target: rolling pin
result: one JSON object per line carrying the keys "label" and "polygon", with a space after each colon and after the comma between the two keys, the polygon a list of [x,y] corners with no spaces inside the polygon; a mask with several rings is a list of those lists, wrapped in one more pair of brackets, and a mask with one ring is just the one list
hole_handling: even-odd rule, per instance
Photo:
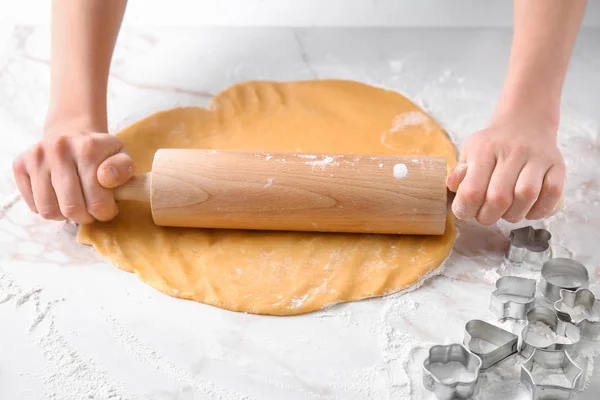
{"label": "rolling pin", "polygon": [[115,190],[115,199],[150,202],[154,223],[163,226],[264,230],[373,233],[384,234],[416,234],[439,235],[444,233],[446,224],[447,192],[445,181],[447,173],[445,158],[380,155],[254,152],[220,150],[160,149],[155,154],[151,172],[133,177],[129,182]]}

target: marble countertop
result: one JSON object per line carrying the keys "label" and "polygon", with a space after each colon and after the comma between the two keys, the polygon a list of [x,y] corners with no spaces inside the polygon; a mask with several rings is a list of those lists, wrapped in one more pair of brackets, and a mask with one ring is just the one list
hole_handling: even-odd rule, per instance
{"label": "marble countertop", "polygon": [[[462,342],[465,322],[474,318],[495,322],[487,307],[495,280],[506,273],[532,277],[531,272],[504,264],[503,255],[510,226],[506,224],[489,228],[459,223],[460,235],[442,273],[411,293],[335,306],[331,309],[296,317],[268,317],[235,313],[162,295],[132,276],[113,267],[92,250],[76,244],[74,225],[41,221],[19,201],[0,210],[0,399],[221,399],[301,399],[332,400],[433,398],[421,386],[421,366],[427,348],[434,343]],[[220,28],[138,28],[123,30],[114,57],[109,88],[109,120],[112,133],[157,110],[184,105],[206,105],[214,94],[235,82],[253,79],[284,80],[335,78],[352,79],[400,91],[428,110],[448,131],[459,147],[469,133],[485,126],[501,86],[509,52],[510,32],[504,30]],[[552,231],[554,254],[572,256],[587,266],[592,276],[591,288],[600,295],[600,173],[600,51],[600,30],[583,31],[573,57],[564,94],[560,141],[569,169],[565,210],[541,224]],[[47,28],[19,26],[0,39],[0,92],[0,203],[10,204],[16,192],[9,166],[13,158],[40,138],[48,98],[49,40]],[[529,399],[526,391],[518,385],[518,363],[510,362],[483,375],[475,399]],[[577,399],[596,399],[600,390],[600,367],[590,372],[591,384]],[[592,367],[595,355],[592,346],[584,355],[584,362]]]}

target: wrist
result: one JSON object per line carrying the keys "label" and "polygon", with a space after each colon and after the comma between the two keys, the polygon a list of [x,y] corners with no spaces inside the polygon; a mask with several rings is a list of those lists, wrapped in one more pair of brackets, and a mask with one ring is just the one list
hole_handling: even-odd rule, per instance
{"label": "wrist", "polygon": [[75,112],[71,111],[50,109],[46,118],[44,126],[44,137],[51,136],[65,132],[73,131],[84,132],[108,132],[106,113],[91,111],[81,111]]}
{"label": "wrist", "polygon": [[504,121],[508,120],[517,121],[521,121],[529,125],[534,129],[552,133],[556,135],[560,119],[560,100],[559,96],[552,96],[533,91],[521,90],[508,90],[504,89],[493,114],[492,122]]}
{"label": "wrist", "polygon": [[558,128],[560,116],[560,100],[562,89],[562,84],[555,79],[541,79],[522,73],[517,74],[513,73],[508,75],[503,88],[494,113],[494,119],[507,117],[533,121],[543,123],[553,130]]}

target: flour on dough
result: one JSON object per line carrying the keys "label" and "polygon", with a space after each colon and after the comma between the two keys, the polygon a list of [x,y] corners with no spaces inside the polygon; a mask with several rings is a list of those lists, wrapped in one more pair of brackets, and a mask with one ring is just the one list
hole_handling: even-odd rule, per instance
{"label": "flour on dough", "polygon": [[[98,222],[81,227],[78,238],[81,243],[92,245],[119,268],[137,274],[144,282],[169,295],[193,300],[231,310],[262,314],[287,315],[315,311],[333,304],[388,294],[411,286],[440,265],[450,252],[455,236],[452,217],[448,216],[446,233],[441,236],[405,236],[216,230],[160,227],[154,226],[148,206],[133,202],[121,202],[117,219],[106,223]],[[159,112],[128,127],[117,134],[135,161],[137,174],[149,171],[154,153],[161,148],[235,149],[267,152],[271,151],[341,153],[359,153],[437,156],[446,158],[450,169],[456,162],[456,149],[440,126],[414,104],[400,94],[355,82],[328,80],[279,83],[273,82],[246,82],[230,87],[216,96],[208,108],[188,107]],[[306,160],[319,167],[328,160]],[[400,166],[393,171],[400,178],[403,172]]]}

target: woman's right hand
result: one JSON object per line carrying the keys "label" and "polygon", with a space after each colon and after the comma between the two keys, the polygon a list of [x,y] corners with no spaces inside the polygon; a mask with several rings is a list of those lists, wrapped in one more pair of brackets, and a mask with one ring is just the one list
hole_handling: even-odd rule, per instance
{"label": "woman's right hand", "polygon": [[63,220],[68,219],[80,224],[90,223],[95,220],[106,221],[113,219],[118,212],[112,189],[125,183],[133,176],[134,165],[131,157],[127,154],[121,141],[114,136],[105,133],[67,128],[55,127],[46,131],[44,139],[22,154],[13,161],[13,169],[16,182],[22,197],[33,212],[40,214],[43,218],[53,220]]}

